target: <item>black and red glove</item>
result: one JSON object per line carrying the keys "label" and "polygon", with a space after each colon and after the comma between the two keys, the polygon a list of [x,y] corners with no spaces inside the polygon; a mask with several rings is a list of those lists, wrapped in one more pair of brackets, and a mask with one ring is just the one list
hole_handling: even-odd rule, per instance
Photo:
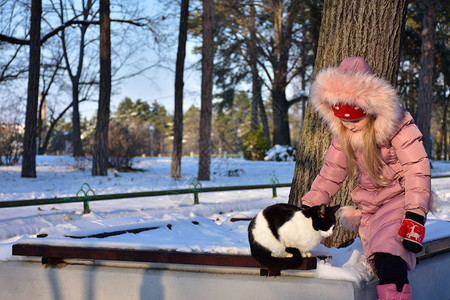
{"label": "black and red glove", "polygon": [[417,253],[422,250],[422,244],[425,234],[425,229],[424,224],[425,220],[424,217],[418,214],[407,211],[406,214],[398,233],[400,236],[404,237],[403,246],[408,250],[412,252]]}

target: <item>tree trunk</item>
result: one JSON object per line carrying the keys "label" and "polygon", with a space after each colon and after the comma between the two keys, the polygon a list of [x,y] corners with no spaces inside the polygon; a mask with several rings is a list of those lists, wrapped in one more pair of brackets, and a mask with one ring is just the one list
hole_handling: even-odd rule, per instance
{"label": "tree trunk", "polygon": [[258,127],[258,112],[259,104],[258,97],[261,97],[260,89],[258,92],[258,80],[259,82],[257,69],[255,69],[256,65],[256,62],[253,62],[253,58],[251,58],[251,62],[252,82],[252,91],[251,110],[251,114],[250,131],[255,131]]}
{"label": "tree trunk", "polygon": [[288,113],[289,107],[290,106],[286,99],[285,88],[285,84],[281,83],[274,83],[275,86],[272,87],[272,100],[273,122],[273,145],[290,145],[290,133]]}
{"label": "tree trunk", "polygon": [[[287,101],[285,89],[288,83],[287,81],[289,54],[290,48],[292,44],[293,22],[294,18],[293,16],[298,14],[298,5],[294,4],[289,4],[287,8],[283,0],[277,0],[273,2],[274,44],[272,63],[273,70],[272,91],[273,125],[273,144],[286,145],[291,145],[288,112],[290,105]],[[283,20],[285,8],[289,10],[285,21]]]}
{"label": "tree trunk", "polygon": [[201,95],[201,110],[200,123],[199,146],[199,159],[198,180],[210,180],[211,141],[212,104],[213,74],[213,65],[214,47],[213,43],[214,19],[214,0],[203,0],[203,31],[202,36],[203,40],[202,55],[202,72]]}
{"label": "tree trunk", "polygon": [[[408,95],[406,99],[406,103],[405,108],[410,112],[414,119],[415,117],[416,119],[416,113],[415,100],[416,98],[415,93],[415,89],[409,87],[408,91]],[[408,83],[411,85],[415,85],[414,83],[415,81],[416,71],[413,63],[410,63],[409,65],[407,77],[408,79]]]}
{"label": "tree trunk", "polygon": [[109,0],[101,0],[100,3],[100,84],[99,105],[97,117],[97,123],[93,159],[92,176],[107,176],[108,160],[108,138],[109,120],[110,108],[111,86],[111,51],[110,28],[110,4]]}
{"label": "tree trunk", "polygon": [[249,1],[250,15],[250,19],[249,28],[250,38],[247,43],[248,47],[248,51],[251,71],[252,77],[252,104],[251,127],[251,131],[255,130],[259,126],[258,121],[258,111],[261,121],[261,123],[264,134],[269,146],[271,145],[270,132],[268,124],[267,117],[262,97],[262,81],[259,75],[258,66],[258,51],[256,41],[258,40],[257,36],[256,27],[256,12],[254,2],[253,0]]}
{"label": "tree trunk", "polygon": [[[324,4],[318,49],[314,70],[314,76],[321,68],[338,65],[344,57],[355,56],[363,56],[378,75],[395,85],[399,62],[399,56],[400,42],[405,20],[407,1],[403,0],[388,1],[370,0],[353,1],[349,0],[327,0]],[[308,102],[300,143],[292,185],[289,197],[289,203],[301,206],[301,198],[310,188],[312,183],[322,166],[324,155],[330,144],[330,134],[326,126],[312,110]],[[339,225],[335,234],[330,238],[325,240],[324,244],[329,247],[336,247],[345,246],[355,238],[357,234],[347,232]],[[346,179],[340,192],[334,198],[330,204],[351,205],[350,193],[354,183]]]}
{"label": "tree trunk", "polygon": [[37,111],[38,106],[39,90],[40,68],[40,30],[41,24],[42,4],[42,0],[33,0],[31,4],[30,37],[29,62],[29,71],[27,97],[27,102],[25,126],[22,168],[21,177],[36,177],[36,152],[37,148],[36,141]]}
{"label": "tree trunk", "polygon": [[258,118],[259,98],[262,97],[261,92],[261,86],[257,66],[256,48],[253,42],[249,40],[249,45],[250,65],[252,77],[252,89],[251,112],[251,122],[250,131],[253,131],[258,128]]}
{"label": "tree trunk", "polygon": [[258,120],[258,116],[259,100],[261,96],[261,86],[257,66],[257,58],[256,47],[253,41],[249,40],[249,45],[250,65],[252,77],[252,89],[251,112],[251,118],[250,131],[254,131],[259,127]]}
{"label": "tree trunk", "polygon": [[79,77],[76,81],[72,82],[72,109],[73,107],[72,114],[72,147],[73,151],[72,156],[77,157],[85,156],[84,155],[81,139],[81,127],[80,123],[79,102]]}
{"label": "tree trunk", "polygon": [[444,150],[443,148],[444,155],[443,159],[446,160],[450,159],[449,158],[448,145],[449,136],[448,138],[448,122],[447,124],[449,105],[449,101],[447,100],[444,107],[443,120],[443,135],[444,139],[443,144]]}
{"label": "tree trunk", "polygon": [[446,99],[444,99],[444,104],[442,110],[442,116],[440,130],[440,135],[441,133],[439,145],[440,144],[439,154],[437,149],[436,151],[436,159],[441,160],[447,160],[448,158],[448,145],[447,141],[448,139],[447,135],[448,130],[447,127],[448,111],[449,101]]}
{"label": "tree trunk", "polygon": [[431,157],[431,135],[430,131],[431,125],[431,111],[433,83],[433,74],[436,34],[437,12],[437,4],[435,0],[427,0],[422,2],[425,8],[425,11],[422,24],[422,39],[420,67],[420,77],[418,101],[417,120],[417,124],[423,135],[423,143],[429,157]]}
{"label": "tree trunk", "polygon": [[37,141],[37,151],[38,155],[42,155],[45,153],[41,151],[42,140],[43,136],[42,135],[44,131],[45,131],[47,126],[46,119],[46,97],[44,93],[40,93],[39,97],[38,116],[36,133]]}
{"label": "tree trunk", "polygon": [[[85,38],[89,23],[83,23],[80,28],[80,38],[79,47],[78,62],[75,73],[72,69],[67,47],[66,46],[66,38],[64,28],[61,32],[61,39],[64,57],[68,74],[71,80],[72,86],[72,134],[71,138],[72,142],[72,155],[75,157],[79,157],[84,156],[84,152],[81,139],[81,131],[79,107],[80,81],[82,73],[83,67],[85,48]],[[85,4],[83,0],[83,21],[87,21],[92,7],[92,0],[88,0]],[[61,23],[65,23],[64,14],[64,8],[61,1],[60,6],[61,11],[60,15]]]}
{"label": "tree trunk", "polygon": [[[89,24],[83,24],[80,28],[80,37],[79,52],[78,63],[76,73],[74,76],[71,76],[72,83],[73,105],[73,112],[72,123],[73,121],[72,140],[73,156],[76,157],[84,156],[84,151],[82,146],[81,135],[80,115],[79,108],[80,81],[82,73],[83,67],[85,48],[85,38],[86,34]],[[83,20],[87,21],[90,11],[92,7],[92,0],[88,0],[85,6],[83,6]],[[69,64],[68,58],[66,63]]]}
{"label": "tree trunk", "polygon": [[[266,111],[264,105],[262,96],[261,91],[261,85],[260,86],[260,91],[259,89],[260,96],[258,99],[259,106],[259,110],[261,121],[263,128],[264,135],[268,143],[268,147],[270,148],[272,144],[271,145],[270,132]],[[260,85],[261,83],[261,81],[260,80]]]}
{"label": "tree trunk", "polygon": [[249,4],[250,8],[250,18],[249,29],[250,37],[247,42],[248,52],[250,64],[251,73],[252,77],[252,90],[251,113],[251,118],[250,131],[254,131],[258,126],[258,110],[259,104],[258,97],[261,97],[261,88],[258,69],[257,65],[258,63],[258,58],[256,42],[256,28],[255,24],[256,20],[256,14],[254,5],[253,0],[251,0]]}
{"label": "tree trunk", "polygon": [[175,98],[174,121],[174,135],[172,155],[171,170],[170,176],[173,178],[179,178],[181,175],[181,166],[183,131],[183,107],[184,65],[186,53],[186,47],[189,11],[189,0],[182,0],[181,5],[179,36],[176,65],[175,84]]}

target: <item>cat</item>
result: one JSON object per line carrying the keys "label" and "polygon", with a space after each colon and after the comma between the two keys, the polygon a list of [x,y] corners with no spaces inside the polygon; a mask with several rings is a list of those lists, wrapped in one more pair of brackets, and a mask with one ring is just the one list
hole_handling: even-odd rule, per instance
{"label": "cat", "polygon": [[282,270],[298,268],[302,262],[302,257],[309,257],[312,255],[308,251],[318,246],[323,238],[331,236],[336,222],[335,212],[339,209],[339,205],[331,207],[326,207],[326,205],[321,205],[303,209],[293,205],[280,203],[266,207],[257,214],[251,221],[248,228],[248,235],[251,253],[254,258],[263,266],[270,268]]}

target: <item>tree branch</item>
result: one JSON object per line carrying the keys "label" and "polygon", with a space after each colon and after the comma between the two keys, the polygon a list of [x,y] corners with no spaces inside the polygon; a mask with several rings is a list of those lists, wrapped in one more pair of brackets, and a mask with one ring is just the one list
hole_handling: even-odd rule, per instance
{"label": "tree branch", "polygon": [[[41,45],[45,43],[49,39],[57,34],[64,29],[73,25],[98,25],[101,23],[98,21],[88,21],[72,19],[72,20],[66,22],[57,27],[50,32],[45,35],[41,38]],[[131,24],[130,25],[141,27],[144,27],[148,29],[152,32],[155,33],[150,26],[150,20],[146,18],[140,18],[135,20],[129,20],[111,19],[111,22]],[[22,39],[14,37],[3,35],[5,34],[0,34],[0,41],[5,42],[12,44],[23,45],[30,45],[30,40],[26,39]]]}
{"label": "tree branch", "polygon": [[288,103],[289,107],[296,103],[297,103],[301,101],[308,100],[308,96],[304,95],[301,95],[288,101]]}

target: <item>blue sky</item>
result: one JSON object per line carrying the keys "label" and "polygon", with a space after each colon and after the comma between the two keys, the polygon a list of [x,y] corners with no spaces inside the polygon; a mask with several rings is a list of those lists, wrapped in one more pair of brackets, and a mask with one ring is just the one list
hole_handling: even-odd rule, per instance
{"label": "blue sky", "polygon": [[[172,114],[174,109],[174,93],[175,69],[176,51],[177,45],[174,45],[173,52],[169,53],[169,58],[174,63],[168,63],[169,67],[156,67],[149,70],[140,75],[123,81],[119,84],[112,83],[111,112],[115,112],[119,104],[125,97],[129,97],[134,101],[140,99],[150,104],[156,101],[161,104]],[[195,62],[199,60],[199,57],[192,54],[192,49],[193,45],[189,43],[186,55],[184,81],[184,101],[183,108],[185,112],[192,104],[200,108],[200,98],[201,72],[192,67]],[[83,117],[91,118],[97,112],[97,103],[91,102],[89,103],[82,103],[80,110]],[[149,51],[146,58],[149,62],[154,54]]]}

